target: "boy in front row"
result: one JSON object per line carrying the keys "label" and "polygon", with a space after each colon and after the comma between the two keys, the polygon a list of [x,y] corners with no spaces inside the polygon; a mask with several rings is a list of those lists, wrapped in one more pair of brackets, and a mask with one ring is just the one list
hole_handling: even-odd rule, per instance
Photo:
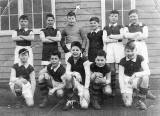
{"label": "boy in front row", "polygon": [[22,96],[25,100],[27,105],[29,106],[33,106],[34,104],[34,95],[36,84],[34,68],[28,63],[29,51],[26,49],[24,48],[19,50],[19,56],[20,62],[13,65],[12,69],[11,70],[10,82],[9,83],[11,90],[17,98],[17,106],[15,107],[21,107],[21,101],[20,103]]}
{"label": "boy in front row", "polygon": [[132,103],[133,89],[137,89],[138,91],[137,95],[138,101],[138,107],[143,110],[147,109],[146,104],[144,103],[146,98],[148,94],[150,94],[152,93],[148,91],[149,79],[150,72],[149,67],[146,61],[147,60],[144,60],[143,56],[139,55],[136,54],[137,50],[134,41],[131,41],[127,43],[125,47],[125,57],[121,59],[119,67],[119,79],[120,89],[125,106],[129,107],[130,105],[131,107]]}
{"label": "boy in front row", "polygon": [[90,92],[91,99],[90,99],[92,106],[96,109],[101,109],[101,107],[99,103],[102,102],[103,102],[103,94],[111,94],[112,92],[110,84],[111,82],[111,72],[110,68],[106,63],[106,55],[105,51],[101,50],[99,51],[98,52],[96,56],[95,61],[95,62],[90,65],[91,75],[91,81],[89,90]]}
{"label": "boy in front row", "polygon": [[89,90],[88,91],[90,80],[90,72],[89,67],[90,63],[89,62],[86,58],[82,57],[81,58],[82,47],[80,43],[81,42],[76,41],[71,43],[71,53],[72,53],[71,57],[69,57],[66,68],[65,83],[65,88],[68,101],[66,103],[65,108],[64,106],[63,110],[67,110],[71,109],[74,105],[73,102],[75,102],[79,104],[82,109],[87,109],[90,101]]}
{"label": "boy in front row", "polygon": [[64,92],[63,87],[64,89],[64,81],[63,76],[65,72],[65,68],[63,66],[60,61],[61,57],[61,53],[58,51],[53,51],[55,52],[51,52],[50,57],[50,64],[48,65],[40,71],[39,76],[39,86],[41,94],[43,98],[43,99],[39,106],[40,107],[42,108],[46,106],[48,101],[48,95],[52,95],[52,94],[56,93],[57,97],[63,97]]}

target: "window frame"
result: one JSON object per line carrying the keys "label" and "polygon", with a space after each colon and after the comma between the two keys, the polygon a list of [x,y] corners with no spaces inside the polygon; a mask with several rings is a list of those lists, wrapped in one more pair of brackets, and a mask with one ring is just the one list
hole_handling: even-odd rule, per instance
{"label": "window frame", "polygon": [[[101,22],[102,20],[101,26],[102,30],[106,24],[106,11],[105,13],[106,9],[105,4],[105,0],[101,0]],[[135,9],[136,7],[136,5],[135,0],[131,0],[131,9]],[[115,0],[113,0],[113,1],[114,1]],[[122,1],[123,3],[123,0]],[[123,10],[123,9],[122,8],[122,10]]]}
{"label": "window frame", "polygon": [[[18,17],[20,16],[24,13],[23,10],[24,12],[23,5],[23,1],[25,0],[18,0]],[[51,11],[52,13],[55,17],[55,23],[54,27],[56,27],[56,21],[55,8],[55,0],[51,0]],[[14,30],[0,30],[0,36],[11,35],[13,31]],[[33,29],[33,33],[35,34],[39,34],[41,29],[40,28],[38,29]]]}

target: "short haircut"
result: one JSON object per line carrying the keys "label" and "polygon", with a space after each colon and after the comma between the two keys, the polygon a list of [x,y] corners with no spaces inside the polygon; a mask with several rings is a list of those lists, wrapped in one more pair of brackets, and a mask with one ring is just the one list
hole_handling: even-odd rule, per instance
{"label": "short haircut", "polygon": [[136,47],[135,42],[136,41],[132,40],[130,41],[126,44],[125,49],[134,50]]}
{"label": "short haircut", "polygon": [[104,50],[100,50],[98,51],[96,56],[104,56],[102,57],[106,58],[106,52]]}
{"label": "short haircut", "polygon": [[74,11],[70,11],[69,13],[68,11],[67,17],[72,16],[76,17],[76,15]]}
{"label": "short haircut", "polygon": [[29,51],[27,50],[29,49],[23,48],[19,50],[19,56],[21,54],[28,53],[29,56]]}
{"label": "short haircut", "polygon": [[92,21],[97,21],[95,22],[99,23],[99,18],[97,17],[91,17],[89,21],[91,22]]}
{"label": "short haircut", "polygon": [[50,59],[51,57],[52,56],[56,56],[56,54],[59,58],[60,60],[61,58],[61,52],[57,50],[58,51],[54,51],[50,53]]}
{"label": "short haircut", "polygon": [[27,15],[21,15],[19,18],[19,20],[29,20]]}
{"label": "short haircut", "polygon": [[119,11],[117,10],[112,10],[112,12],[111,10],[109,14],[118,14],[119,16]]}
{"label": "short haircut", "polygon": [[80,48],[80,50],[82,50],[82,46],[80,42],[76,41],[75,41],[71,43],[71,48],[75,46],[78,46],[76,47]]}
{"label": "short haircut", "polygon": [[50,13],[46,15],[46,20],[48,17],[52,17],[54,20],[54,15]]}
{"label": "short haircut", "polygon": [[138,10],[137,9],[133,9],[129,11],[128,14],[129,15],[133,14],[134,13],[138,14]]}

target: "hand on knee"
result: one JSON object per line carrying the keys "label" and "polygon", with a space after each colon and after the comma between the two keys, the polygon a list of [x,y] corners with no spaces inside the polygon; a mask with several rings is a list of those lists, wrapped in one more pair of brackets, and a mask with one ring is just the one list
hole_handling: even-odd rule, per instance
{"label": "hand on knee", "polygon": [[111,89],[110,85],[106,85],[104,89],[103,88],[103,93],[107,95],[112,93],[112,89]]}
{"label": "hand on knee", "polygon": [[56,94],[58,98],[59,97],[63,97],[64,94],[63,90],[57,90]]}

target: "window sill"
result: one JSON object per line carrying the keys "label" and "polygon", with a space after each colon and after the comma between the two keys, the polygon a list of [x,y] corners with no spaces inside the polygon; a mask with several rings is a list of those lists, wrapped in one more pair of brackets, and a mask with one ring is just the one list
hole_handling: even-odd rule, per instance
{"label": "window sill", "polygon": [[[5,31],[0,31],[0,36],[11,36],[13,32],[13,30],[3,30]],[[33,29],[33,33],[36,34],[40,34],[40,30],[42,29]]]}

